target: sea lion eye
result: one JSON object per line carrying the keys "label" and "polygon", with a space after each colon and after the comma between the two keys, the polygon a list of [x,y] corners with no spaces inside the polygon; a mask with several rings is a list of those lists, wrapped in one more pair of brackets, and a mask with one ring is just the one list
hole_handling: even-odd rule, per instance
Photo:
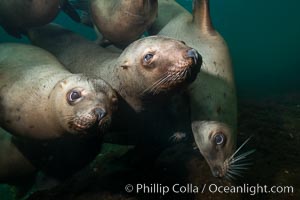
{"label": "sea lion eye", "polygon": [[67,98],[67,99],[69,103],[74,103],[74,102],[82,97],[81,92],[77,90],[72,90],[68,93]]}
{"label": "sea lion eye", "polygon": [[216,144],[219,145],[223,144],[224,142],[224,134],[221,133],[217,133],[214,138]]}
{"label": "sea lion eye", "polygon": [[153,58],[153,54],[146,54],[144,57],[144,61],[147,62],[148,62]]}

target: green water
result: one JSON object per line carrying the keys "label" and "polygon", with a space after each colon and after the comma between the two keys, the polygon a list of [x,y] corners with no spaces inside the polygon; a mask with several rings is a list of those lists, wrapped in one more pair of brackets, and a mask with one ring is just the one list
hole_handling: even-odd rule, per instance
{"label": "green water", "polygon": [[[232,0],[225,1],[223,0],[211,0],[211,13],[214,26],[223,36],[229,45],[234,65],[234,69],[239,96],[258,96],[276,93],[300,92],[300,81],[299,77],[300,71],[300,58],[299,54],[300,40],[300,14],[299,9],[300,1],[294,0],[288,0],[284,1],[278,0],[254,0],[250,1]],[[79,25],[73,22],[63,14],[60,14],[55,21],[82,34],[91,39],[96,38],[93,30]],[[10,37],[0,30],[0,42],[7,41],[19,41]],[[177,1],[191,11],[192,7],[191,0],[182,0]]]}

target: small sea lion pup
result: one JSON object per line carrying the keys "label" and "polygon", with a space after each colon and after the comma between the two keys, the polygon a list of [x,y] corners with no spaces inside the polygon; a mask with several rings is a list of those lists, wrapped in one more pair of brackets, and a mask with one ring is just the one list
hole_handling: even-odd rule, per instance
{"label": "small sea lion pup", "polygon": [[117,102],[117,97],[114,91],[106,82],[101,79],[88,78],[82,75],[75,75],[66,70],[51,54],[37,47],[26,45],[5,43],[0,45],[0,125],[10,133],[18,137],[34,139],[52,139],[68,135],[84,135],[90,132],[100,131],[110,123],[112,113]]}
{"label": "small sea lion pup", "polygon": [[35,27],[39,26],[44,25],[52,21],[57,15],[62,8],[72,19],[76,21],[80,21],[80,17],[67,1],[69,0],[0,0],[0,25],[10,34],[16,37],[21,37],[21,34],[27,29],[25,28]]}
{"label": "small sea lion pup", "polygon": [[[111,1],[103,0],[74,0],[70,2],[75,7],[83,11],[89,15],[93,23],[97,29],[103,36],[102,40],[102,44],[105,45],[103,42],[110,42],[119,47],[125,47],[131,43],[139,38],[152,24],[156,18],[157,14],[158,5],[157,0],[137,0],[133,1],[127,0],[109,0]],[[83,18],[83,23],[91,25],[90,23]]]}
{"label": "small sea lion pup", "polygon": [[[69,70],[74,73],[83,73],[87,75],[95,75],[102,78],[110,84],[118,93],[120,97],[119,109],[114,118],[112,128],[119,128],[142,135],[141,130],[145,130],[145,126],[156,120],[145,121],[142,115],[146,112],[154,111],[154,107],[157,108],[176,91],[180,90],[185,86],[194,81],[202,63],[202,59],[198,52],[180,41],[168,37],[160,36],[155,36],[143,38],[136,41],[130,45],[121,53],[112,52],[99,46],[92,42],[85,39],[81,36],[56,25],[48,25],[46,26],[29,30],[29,36],[32,43],[41,47],[53,53],[64,65]],[[134,133],[130,140],[128,136],[124,137],[125,141],[120,141],[116,143],[128,144],[127,142],[134,144],[138,137]],[[107,135],[112,136],[111,132]]]}
{"label": "small sea lion pup", "polygon": [[[203,57],[203,66],[197,78],[188,88],[188,93],[190,101],[191,119],[191,125],[196,144],[207,161],[214,176],[218,177],[233,176],[231,163],[236,143],[237,108],[235,86],[231,60],[228,48],[223,38],[213,27],[210,19],[209,8],[209,0],[193,0],[193,15],[183,9],[174,1],[161,0],[159,3],[159,16],[158,20],[164,18],[165,14],[174,18],[168,17],[169,21],[163,20],[156,22],[152,30],[160,30],[158,34],[176,38],[184,41],[189,45],[197,50]],[[169,9],[168,15],[162,11]]]}

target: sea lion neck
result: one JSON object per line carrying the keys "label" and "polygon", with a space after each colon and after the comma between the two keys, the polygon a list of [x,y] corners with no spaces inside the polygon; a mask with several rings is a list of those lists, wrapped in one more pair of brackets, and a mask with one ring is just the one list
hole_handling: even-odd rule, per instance
{"label": "sea lion neck", "polygon": [[116,62],[115,66],[111,68],[111,73],[109,74],[114,74],[114,76],[108,75],[106,76],[112,78],[109,80],[114,80],[109,82],[111,82],[111,86],[113,87],[115,91],[118,91],[119,96],[127,103],[129,104],[131,108],[133,108],[136,112],[140,112],[141,111],[143,106],[142,103],[140,96],[143,93],[137,89],[131,89],[135,87],[135,86],[128,81],[126,81],[126,76],[123,71],[127,69],[123,69],[119,62]]}
{"label": "sea lion neck", "polygon": [[193,9],[193,23],[200,28],[201,32],[209,34],[213,34],[215,31],[215,30],[212,24],[210,17],[209,4],[209,0],[194,0]]}

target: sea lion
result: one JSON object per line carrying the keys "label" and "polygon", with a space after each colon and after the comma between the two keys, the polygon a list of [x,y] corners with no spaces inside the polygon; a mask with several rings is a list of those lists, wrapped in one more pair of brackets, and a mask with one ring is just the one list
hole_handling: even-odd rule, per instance
{"label": "sea lion", "polygon": [[[114,90],[104,80],[97,78],[89,78],[85,76],[72,74],[61,65],[53,55],[37,47],[29,45],[7,43],[0,45],[0,125],[12,135],[0,130],[0,141],[1,145],[0,156],[0,182],[12,181],[15,177],[28,175],[40,170],[55,177],[65,177],[70,175],[83,167],[92,160],[100,152],[104,133],[111,121],[111,117],[117,106],[117,96]],[[10,152],[8,157],[7,152]]]}
{"label": "sea lion", "polygon": [[112,113],[117,102],[117,97],[111,86],[101,79],[88,78],[82,75],[75,75],[66,70],[51,54],[37,47],[26,45],[6,43],[0,45],[0,107],[1,114],[0,119],[0,125],[13,135],[25,138],[40,139],[48,139],[61,137],[67,135],[77,135],[86,134],[92,129],[96,128],[101,132],[102,128],[106,126],[110,123]]}
{"label": "sea lion", "polygon": [[0,25],[10,34],[14,36],[19,38],[26,28],[35,27],[39,26],[44,25],[50,22],[56,17],[59,12],[61,8],[75,21],[79,21],[80,19],[79,15],[76,12],[70,5],[67,0],[6,0],[2,0],[0,3]]}
{"label": "sea lion", "polygon": [[[171,12],[177,12],[168,22],[165,21],[153,23],[160,25],[152,30],[158,30],[163,27],[157,34],[176,38],[184,41],[189,45],[197,50],[203,57],[203,66],[195,81],[190,85],[187,92],[190,100],[191,121],[191,125],[196,144],[207,161],[214,176],[219,177],[223,177],[231,173],[228,169],[228,160],[233,154],[236,144],[237,108],[235,86],[231,60],[228,48],[223,38],[214,28],[210,20],[209,5],[209,0],[194,0],[193,15],[183,9],[174,1],[161,0],[159,3],[159,19],[163,18],[165,14],[163,11],[167,9]],[[160,6],[168,6],[162,8]],[[180,13],[176,11],[180,10]]]}
{"label": "sea lion", "polygon": [[[180,41],[171,38],[160,36],[147,37],[136,41],[131,44],[121,53],[116,53],[98,46],[94,43],[74,33],[55,25],[48,25],[42,28],[37,28],[29,30],[29,37],[33,44],[37,45],[53,53],[66,67],[70,71],[76,73],[83,73],[89,75],[96,75],[103,78],[106,81],[118,92],[120,101],[118,112],[116,113],[113,128],[117,128],[132,132],[136,132],[140,137],[142,128],[143,132],[146,126],[150,124],[153,120],[145,122],[144,117],[145,111],[154,111],[154,107],[158,108],[165,99],[169,99],[172,93],[182,88],[193,81],[200,70],[202,62],[201,56],[197,52]],[[128,144],[127,142],[134,144],[138,137],[134,133],[132,137],[124,136],[122,141],[117,142]],[[109,136],[113,136],[110,132]]]}
{"label": "sea lion", "polygon": [[[119,47],[125,47],[137,39],[149,28],[156,18],[157,14],[158,5],[157,0],[137,0],[133,1],[123,0],[113,0],[109,1],[105,0],[93,0],[87,1],[77,0],[72,2],[71,2],[75,7],[84,11],[90,15],[92,22],[103,37],[102,39],[102,43],[107,40],[111,43]],[[84,18],[83,21],[87,21]],[[90,25],[92,23],[86,23]]]}

